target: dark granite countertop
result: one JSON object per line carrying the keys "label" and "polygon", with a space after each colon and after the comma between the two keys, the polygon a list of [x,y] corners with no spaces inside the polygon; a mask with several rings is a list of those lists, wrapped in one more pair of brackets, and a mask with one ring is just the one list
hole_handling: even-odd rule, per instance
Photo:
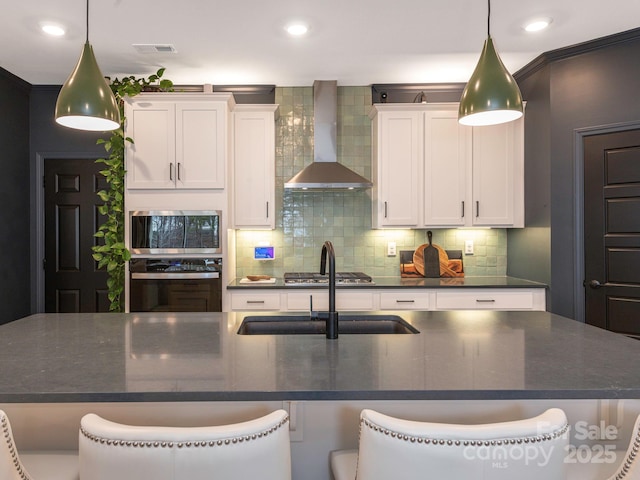
{"label": "dark granite countertop", "polygon": [[25,402],[213,401],[326,400],[533,399],[548,398],[561,399],[640,398],[640,342],[546,312],[443,311],[437,312],[398,312],[422,333],[414,335],[344,335],[330,342],[322,335],[242,336],[235,334],[245,313],[39,314],[0,326],[0,403]]}
{"label": "dark granite countertop", "polygon": [[[337,285],[337,288],[354,289],[399,288],[546,288],[547,284],[506,276],[471,276],[456,278],[403,278],[396,276],[394,277],[373,277],[373,284]],[[266,289],[280,289],[285,288],[289,290],[308,288],[327,288],[327,285],[285,285],[283,278],[275,278],[275,283],[240,283],[240,279],[236,278],[226,288],[231,289],[239,289],[253,288]]]}

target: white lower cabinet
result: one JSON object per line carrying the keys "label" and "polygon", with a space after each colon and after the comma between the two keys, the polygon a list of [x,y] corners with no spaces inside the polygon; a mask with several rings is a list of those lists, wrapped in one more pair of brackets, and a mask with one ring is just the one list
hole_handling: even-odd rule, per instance
{"label": "white lower cabinet", "polygon": [[236,311],[251,310],[281,310],[280,293],[276,292],[263,292],[254,290],[240,293],[232,293],[231,298],[231,309]]}
{"label": "white lower cabinet", "polygon": [[[379,288],[359,289],[336,289],[336,310],[341,311],[355,311],[402,310],[413,311],[446,310],[546,310],[546,293],[544,288],[456,288],[446,289],[424,288]],[[277,310],[285,312],[308,312],[312,301],[314,311],[326,311],[328,307],[328,289],[308,289],[291,291],[283,288],[266,291],[258,289],[231,291],[231,309],[236,311],[249,310]]]}
{"label": "white lower cabinet", "polygon": [[[324,311],[328,310],[329,303],[327,290],[307,290],[305,291],[288,292],[286,295],[286,311],[309,311],[310,307],[310,299],[312,298],[314,311]],[[338,290],[336,293],[336,309],[339,311],[367,311],[374,309],[373,297],[373,293],[369,291],[352,291]]]}
{"label": "white lower cabinet", "polygon": [[505,310],[545,310],[545,293],[544,289],[522,289],[466,289],[463,291],[440,291],[436,292],[435,310],[464,310],[468,309]]}
{"label": "white lower cabinet", "polygon": [[383,291],[379,293],[379,310],[429,310],[430,308],[429,296],[430,291],[423,289],[412,289],[409,291],[401,290],[397,289],[392,291]]}

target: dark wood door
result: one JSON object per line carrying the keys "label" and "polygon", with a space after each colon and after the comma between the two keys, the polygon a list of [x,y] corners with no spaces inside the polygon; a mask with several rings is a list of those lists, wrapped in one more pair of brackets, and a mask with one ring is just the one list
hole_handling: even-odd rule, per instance
{"label": "dark wood door", "polygon": [[95,163],[94,159],[46,159],[44,184],[45,194],[45,312],[88,312],[109,311],[107,291],[107,271],[97,269],[97,264],[92,257],[92,247],[97,241],[94,235],[101,220],[97,207],[102,203],[96,192],[106,187],[105,178],[98,172],[104,167]]}
{"label": "dark wood door", "polygon": [[584,137],[584,229],[585,263],[585,317],[587,323],[613,331],[640,337],[640,129]]}

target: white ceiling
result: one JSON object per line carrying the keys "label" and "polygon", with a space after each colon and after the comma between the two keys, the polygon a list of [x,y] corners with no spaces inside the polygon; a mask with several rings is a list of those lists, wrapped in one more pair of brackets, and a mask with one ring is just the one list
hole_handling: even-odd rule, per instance
{"label": "white ceiling", "polygon": [[[165,76],[178,84],[275,84],[279,86],[311,86],[314,80],[334,79],[341,85],[366,85],[374,83],[410,83],[465,82],[475,66],[486,35],[487,2],[483,0],[230,0],[224,2],[213,0],[94,0],[90,5],[90,40],[102,71],[107,76],[148,75],[162,66],[167,68]],[[491,34],[504,63],[513,73],[544,52],[638,27],[640,16],[640,0],[492,0]],[[85,38],[85,0],[20,0],[4,2],[0,16],[0,66],[32,84],[63,84],[77,61]],[[535,15],[553,17],[551,28],[534,35],[523,31],[522,24]],[[290,38],[284,30],[285,24],[296,19],[304,20],[312,27],[305,38]],[[173,44],[178,53],[138,54],[131,44]],[[39,31],[39,21],[55,21],[67,27],[67,36],[53,39]]]}

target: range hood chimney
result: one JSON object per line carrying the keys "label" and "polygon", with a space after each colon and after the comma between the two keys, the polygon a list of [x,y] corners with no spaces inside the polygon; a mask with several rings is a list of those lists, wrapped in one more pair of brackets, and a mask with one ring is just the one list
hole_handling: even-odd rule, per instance
{"label": "range hood chimney", "polygon": [[314,162],[306,167],[284,184],[284,189],[313,189],[318,190],[341,189],[359,189],[372,187],[372,182],[341,164],[337,162],[337,81],[315,81],[313,86],[314,100]]}

